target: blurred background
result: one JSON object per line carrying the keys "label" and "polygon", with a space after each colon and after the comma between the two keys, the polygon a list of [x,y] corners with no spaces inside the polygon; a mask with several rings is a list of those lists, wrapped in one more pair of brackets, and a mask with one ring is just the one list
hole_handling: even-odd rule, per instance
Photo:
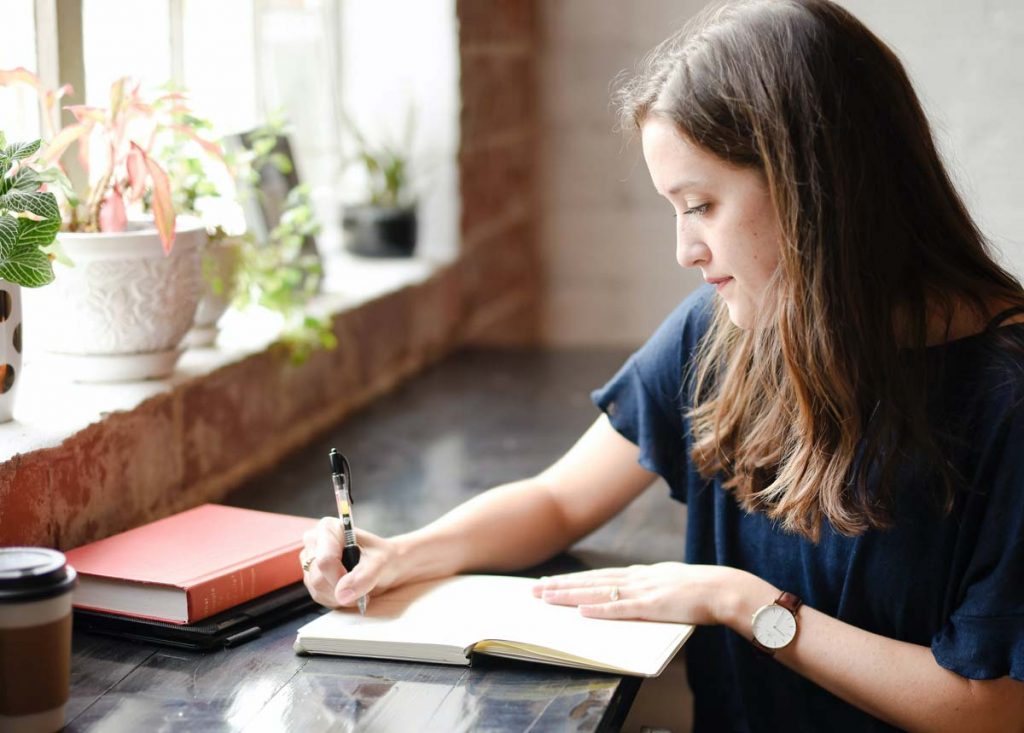
{"label": "blurred background", "polygon": [[[421,225],[417,257],[467,263],[460,276],[485,280],[478,306],[491,313],[475,331],[480,341],[629,347],[642,342],[667,312],[697,284],[697,277],[675,265],[671,209],[652,191],[637,143],[617,132],[609,99],[614,79],[705,4],[699,0],[418,0],[4,0],[0,68],[27,67],[51,82],[75,85],[74,103],[102,103],[112,80],[127,73],[154,87],[172,80],[189,90],[193,108],[223,133],[249,129],[282,112],[286,117],[301,179],[309,184],[325,230],[320,247],[335,247],[339,207],[346,197],[344,119],[349,118],[374,139],[410,138]],[[1019,120],[1024,116],[1024,4],[1011,0],[943,4],[940,12],[931,0],[848,0],[842,3],[892,46],[905,63],[920,93],[949,166],[973,212],[1011,270],[1024,273],[1024,160]],[[38,134],[38,109],[30,89],[0,89],[0,125],[13,140]]]}

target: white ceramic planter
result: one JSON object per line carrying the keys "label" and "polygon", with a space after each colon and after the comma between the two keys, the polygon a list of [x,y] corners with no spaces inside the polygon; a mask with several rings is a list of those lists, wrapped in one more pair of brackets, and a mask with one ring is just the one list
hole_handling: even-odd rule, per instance
{"label": "white ceramic planter", "polygon": [[15,395],[21,377],[22,323],[21,286],[0,279],[0,423],[12,420]]}
{"label": "white ceramic planter", "polygon": [[[218,334],[218,322],[230,305],[230,296],[233,291],[243,243],[240,237],[228,237],[226,238],[210,240],[203,249],[201,254],[203,278],[200,298],[192,327],[186,336],[185,342],[188,347],[205,347],[213,344]],[[214,291],[213,280],[220,281],[221,293]]]}
{"label": "white ceramic planter", "polygon": [[206,239],[206,231],[197,219],[179,217],[172,254],[165,255],[154,227],[140,225],[119,233],[59,233],[58,240],[75,267],[54,263],[55,282],[26,296],[24,301],[32,339],[71,380],[89,382],[128,381],[169,376],[182,352],[181,341],[192,324],[201,290],[200,248]]}

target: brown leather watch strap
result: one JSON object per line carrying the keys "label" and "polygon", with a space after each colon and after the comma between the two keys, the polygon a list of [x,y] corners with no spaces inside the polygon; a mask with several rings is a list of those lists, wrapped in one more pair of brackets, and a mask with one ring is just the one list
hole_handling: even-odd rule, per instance
{"label": "brown leather watch strap", "polygon": [[774,656],[775,650],[765,646],[759,642],[756,638],[752,636],[750,640],[755,649],[765,655],[765,656],[772,657]]}
{"label": "brown leather watch strap", "polygon": [[802,600],[794,594],[787,592],[782,592],[778,599],[774,603],[785,608],[795,615],[802,604]]}

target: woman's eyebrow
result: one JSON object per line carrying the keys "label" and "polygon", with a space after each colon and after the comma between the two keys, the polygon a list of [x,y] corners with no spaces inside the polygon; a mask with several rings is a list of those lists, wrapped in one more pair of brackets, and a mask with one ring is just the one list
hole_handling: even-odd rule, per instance
{"label": "woman's eyebrow", "polygon": [[685,179],[676,183],[666,191],[666,195],[674,195],[685,189],[696,188],[706,185],[706,179],[693,178],[695,179]]}

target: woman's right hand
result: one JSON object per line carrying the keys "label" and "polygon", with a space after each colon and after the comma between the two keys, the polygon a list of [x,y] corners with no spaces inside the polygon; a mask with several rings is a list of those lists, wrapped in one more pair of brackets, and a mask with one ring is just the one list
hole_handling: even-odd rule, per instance
{"label": "woman's right hand", "polygon": [[304,582],[314,601],[328,608],[355,605],[360,596],[369,595],[372,591],[381,592],[396,584],[395,560],[396,554],[394,542],[357,528],[356,534],[361,553],[360,561],[350,573],[342,565],[343,532],[341,522],[337,517],[323,517],[315,528],[305,532],[303,536],[304,548],[301,554],[301,562],[308,567],[303,576]]}

